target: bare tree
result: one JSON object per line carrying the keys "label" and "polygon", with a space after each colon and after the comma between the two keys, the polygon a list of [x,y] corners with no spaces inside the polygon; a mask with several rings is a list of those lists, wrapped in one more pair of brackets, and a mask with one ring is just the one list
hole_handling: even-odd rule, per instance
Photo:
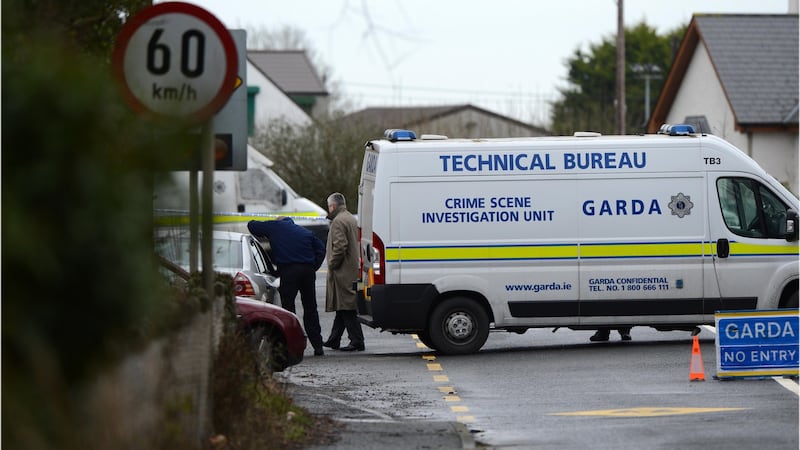
{"label": "bare tree", "polygon": [[[334,71],[324,60],[308,39],[306,34],[303,30],[290,26],[284,26],[273,30],[263,25],[254,28],[247,28],[247,48],[255,50],[301,50],[305,52],[323,82],[328,93],[328,99],[329,109],[346,109],[347,104],[341,93],[341,83],[333,78]],[[329,114],[331,111],[324,112]]]}
{"label": "bare tree", "polygon": [[357,192],[366,139],[373,137],[366,128],[352,125],[345,125],[336,119],[322,119],[309,126],[301,128],[276,120],[258,131],[253,144],[275,163],[274,169],[292,186],[304,196],[324,207],[327,196],[332,192],[342,192],[356,208],[358,196]]}

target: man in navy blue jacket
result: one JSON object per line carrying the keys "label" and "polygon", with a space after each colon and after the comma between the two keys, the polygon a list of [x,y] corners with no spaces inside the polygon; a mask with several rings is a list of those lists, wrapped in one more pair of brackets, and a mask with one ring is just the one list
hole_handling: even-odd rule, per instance
{"label": "man in navy blue jacket", "polygon": [[247,226],[251,234],[257,237],[265,237],[270,241],[271,254],[280,276],[279,292],[283,308],[294,313],[296,296],[299,290],[303,307],[303,323],[308,338],[314,349],[314,355],[319,356],[324,355],[315,291],[316,272],[325,258],[325,244],[310,231],[296,224],[288,217],[282,217],[274,220],[262,221],[250,221]]}

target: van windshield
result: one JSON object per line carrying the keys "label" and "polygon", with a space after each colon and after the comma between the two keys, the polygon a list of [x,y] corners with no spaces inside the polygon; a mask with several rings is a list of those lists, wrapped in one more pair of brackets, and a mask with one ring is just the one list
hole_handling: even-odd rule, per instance
{"label": "van windshield", "polygon": [[242,200],[267,201],[275,208],[282,207],[282,187],[264,172],[258,169],[251,169],[244,172],[240,175],[241,182],[239,187]]}

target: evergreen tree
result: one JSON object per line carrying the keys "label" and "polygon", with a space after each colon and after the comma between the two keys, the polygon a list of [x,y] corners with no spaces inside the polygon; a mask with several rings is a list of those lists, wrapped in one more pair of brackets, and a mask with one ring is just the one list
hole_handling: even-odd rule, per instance
{"label": "evergreen tree", "polygon": [[[566,63],[568,71],[566,87],[559,89],[561,98],[552,105],[551,130],[558,135],[570,135],[577,131],[594,131],[613,135],[615,128],[616,96],[615,86],[616,70],[616,40],[614,35],[605,37],[599,44],[591,44],[587,53],[580,48],[576,49]],[[626,116],[626,129],[630,133],[643,132],[645,127],[645,74],[650,73],[650,109],[654,106],[660,92],[681,38],[685,34],[686,26],[680,27],[664,35],[657,34],[656,30],[643,22],[625,30],[626,88],[627,111]]]}

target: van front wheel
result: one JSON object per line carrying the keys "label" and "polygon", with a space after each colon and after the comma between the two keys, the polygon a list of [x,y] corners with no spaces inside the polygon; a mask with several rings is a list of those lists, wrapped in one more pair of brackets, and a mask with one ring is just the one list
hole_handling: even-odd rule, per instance
{"label": "van front wheel", "polygon": [[477,352],[483,345],[488,337],[489,329],[488,317],[484,309],[474,301],[461,297],[456,297],[446,300],[436,307],[431,317],[429,328],[429,337],[435,349],[444,354],[465,354]]}
{"label": "van front wheel", "polygon": [[798,308],[798,292],[796,291],[788,297],[785,303],[782,307],[785,308]]}

